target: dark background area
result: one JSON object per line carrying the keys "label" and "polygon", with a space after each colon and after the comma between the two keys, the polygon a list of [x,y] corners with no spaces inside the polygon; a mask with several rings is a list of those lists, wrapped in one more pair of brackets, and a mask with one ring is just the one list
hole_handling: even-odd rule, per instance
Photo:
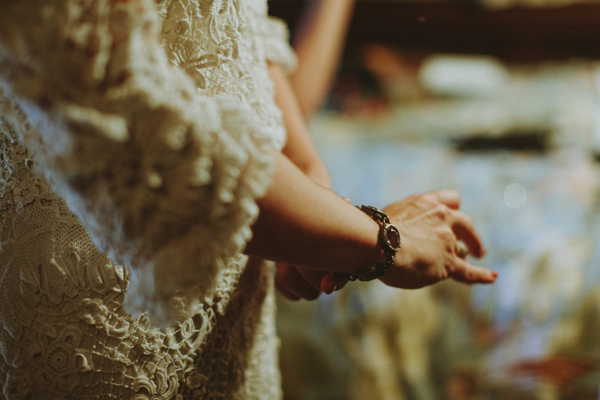
{"label": "dark background area", "polygon": [[[394,46],[398,50],[408,52],[429,53],[433,52],[494,55],[505,61],[516,62],[533,62],[543,60],[564,60],[572,58],[600,59],[600,4],[591,3],[559,7],[524,7],[495,10],[487,9],[472,1],[405,2],[401,1],[358,1],[347,40],[347,50],[350,51],[367,43],[376,43]],[[295,29],[307,3],[299,0],[270,0],[269,5],[270,14],[288,21],[292,33]]]}

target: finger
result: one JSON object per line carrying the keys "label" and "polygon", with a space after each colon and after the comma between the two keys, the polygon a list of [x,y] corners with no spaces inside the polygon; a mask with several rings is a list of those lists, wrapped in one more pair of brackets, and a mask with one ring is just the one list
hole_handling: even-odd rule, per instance
{"label": "finger", "polygon": [[451,277],[455,280],[460,282],[469,283],[493,283],[496,279],[499,274],[495,271],[488,270],[482,267],[474,266],[470,265],[466,260],[456,258],[457,260],[454,271],[452,273]]}
{"label": "finger", "polygon": [[302,277],[295,267],[287,264],[278,264],[276,271],[276,282],[285,287],[287,291],[300,298],[310,300],[314,300],[319,296],[321,292],[315,288]]}
{"label": "finger", "polygon": [[348,281],[347,277],[343,274],[334,272],[331,272],[323,277],[322,281],[320,286],[322,291],[326,293],[326,294],[330,294],[334,291],[342,289]]}
{"label": "finger", "polygon": [[437,189],[428,193],[434,196],[436,201],[441,203],[452,209],[459,209],[461,200],[460,195],[457,191],[450,189]]}
{"label": "finger", "polygon": [[308,283],[316,290],[321,292],[320,285],[322,279],[328,272],[323,271],[306,268],[296,268],[297,272],[302,276],[304,280]]}
{"label": "finger", "polygon": [[452,211],[451,216],[450,225],[457,239],[462,241],[466,244],[470,254],[478,258],[483,256],[485,252],[482,240],[471,218],[465,214],[459,211]]}

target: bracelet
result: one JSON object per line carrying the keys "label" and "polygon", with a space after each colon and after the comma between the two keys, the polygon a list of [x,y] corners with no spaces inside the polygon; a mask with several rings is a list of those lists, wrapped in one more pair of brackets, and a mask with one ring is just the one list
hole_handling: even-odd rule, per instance
{"label": "bracelet", "polygon": [[386,256],[386,261],[365,266],[351,274],[347,274],[347,279],[351,281],[359,280],[364,281],[374,280],[383,276],[388,267],[393,265],[396,252],[401,248],[401,238],[398,229],[391,223],[388,215],[374,207],[362,205],[358,208],[369,216],[379,224],[378,241]]}

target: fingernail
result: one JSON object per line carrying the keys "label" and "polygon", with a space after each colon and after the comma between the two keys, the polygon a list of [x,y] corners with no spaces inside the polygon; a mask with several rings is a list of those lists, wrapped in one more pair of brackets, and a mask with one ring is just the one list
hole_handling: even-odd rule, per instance
{"label": "fingernail", "polygon": [[333,287],[333,291],[336,291],[341,288],[337,285],[336,285]]}
{"label": "fingernail", "polygon": [[496,271],[492,271],[492,276],[495,278],[493,279],[497,278],[498,274],[498,272]]}

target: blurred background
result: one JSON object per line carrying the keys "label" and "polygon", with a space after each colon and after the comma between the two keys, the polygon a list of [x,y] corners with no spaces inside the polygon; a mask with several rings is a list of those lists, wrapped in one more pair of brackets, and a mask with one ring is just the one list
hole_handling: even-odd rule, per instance
{"label": "blurred background", "polygon": [[[491,286],[465,286],[451,281],[418,291],[394,290],[378,282],[349,284],[341,291],[312,302],[278,299],[278,327],[281,338],[281,365],[286,400],[385,399],[413,400],[600,399],[600,61],[600,2],[567,0],[359,0],[354,6],[339,66],[321,110],[310,117],[310,132],[332,175],[335,191],[356,203],[381,207],[407,195],[443,187],[457,189],[463,197],[462,209],[472,216],[484,239],[488,255],[477,264],[499,271],[497,283]],[[322,1],[270,0],[270,13],[287,21],[294,36],[310,6]]]}

